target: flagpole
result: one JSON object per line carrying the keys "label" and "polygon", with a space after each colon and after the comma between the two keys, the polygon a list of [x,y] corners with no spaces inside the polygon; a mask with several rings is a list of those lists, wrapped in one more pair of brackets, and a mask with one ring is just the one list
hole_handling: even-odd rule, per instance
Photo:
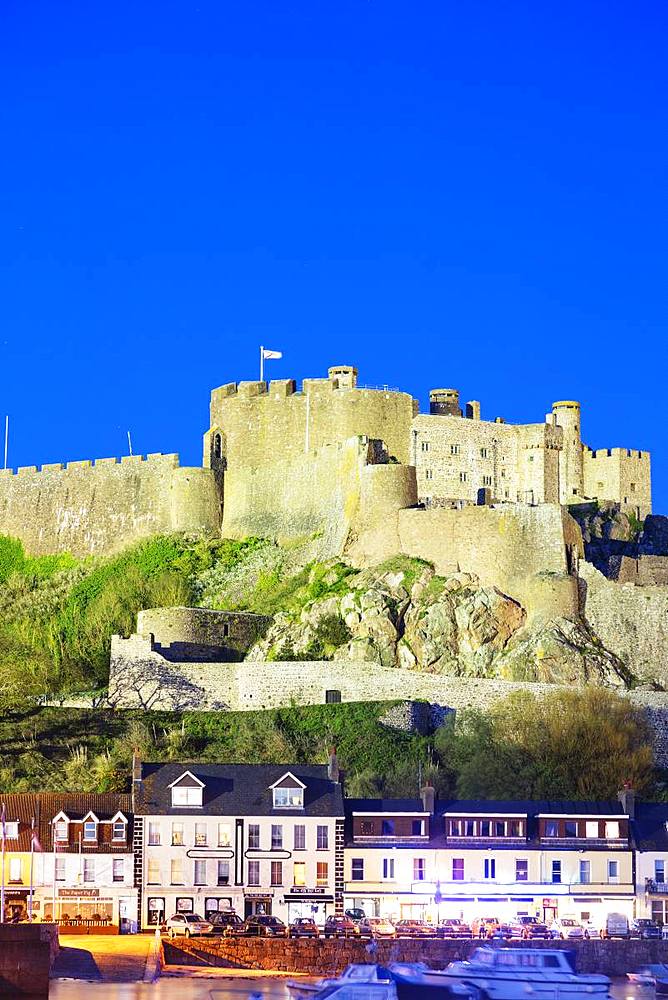
{"label": "flagpole", "polygon": [[263,372],[264,360],[264,348],[261,344],[260,349],[260,383],[264,380]]}
{"label": "flagpole", "polygon": [[28,914],[29,922],[32,923],[33,909],[33,887],[34,883],[33,879],[34,869],[34,848],[35,826],[35,818],[33,815],[31,823],[31,845],[30,868],[30,886],[29,899]]}
{"label": "flagpole", "polygon": [[56,924],[56,834],[55,836],[56,830],[55,817],[52,821],[53,860],[53,875],[52,898],[52,921]]}
{"label": "flagpole", "polygon": [[2,844],[1,862],[2,874],[0,889],[0,923],[4,923],[5,905],[5,858],[6,836],[6,817],[5,804],[3,800],[0,817]]}

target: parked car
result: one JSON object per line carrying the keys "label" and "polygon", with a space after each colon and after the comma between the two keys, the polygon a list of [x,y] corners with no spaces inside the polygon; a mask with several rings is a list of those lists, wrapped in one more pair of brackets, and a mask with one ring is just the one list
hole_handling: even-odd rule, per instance
{"label": "parked car", "polygon": [[345,910],[344,915],[356,923],[364,919],[366,915],[364,910],[359,907],[354,907]]}
{"label": "parked car", "polygon": [[360,924],[356,924],[353,920],[346,916],[331,916],[326,919],[324,927],[324,938],[354,937],[360,934]]}
{"label": "parked car", "polygon": [[437,928],[433,925],[429,924],[424,921],[415,919],[405,919],[397,922],[396,926],[396,937],[416,937],[421,938],[437,936]]}
{"label": "parked car", "polygon": [[283,937],[287,937],[287,927],[278,917],[267,915],[257,915],[246,918],[244,930],[245,935],[250,936]]}
{"label": "parked car", "polygon": [[212,928],[212,934],[217,935],[231,936],[243,934],[245,929],[244,921],[233,911],[219,911],[211,914],[210,921]]}
{"label": "parked car", "polygon": [[395,927],[389,920],[379,917],[368,917],[358,923],[360,934],[369,936],[373,938],[379,938],[383,937],[388,938],[397,936]]}
{"label": "parked car", "polygon": [[289,925],[288,936],[292,938],[308,937],[315,938],[319,938],[320,932],[318,927],[312,918],[297,918]]}
{"label": "parked car", "polygon": [[208,935],[212,932],[213,928],[212,924],[195,913],[177,913],[170,917],[166,922],[166,928],[171,938],[181,935],[187,938],[194,936]]}
{"label": "parked car", "polygon": [[662,936],[661,927],[651,919],[643,918],[639,918],[632,921],[630,929],[630,936],[643,939],[661,939]]}
{"label": "parked car", "polygon": [[563,918],[556,918],[550,926],[549,930],[552,937],[564,940],[582,940],[585,936],[585,929],[581,923],[573,917],[568,917],[564,916]]}
{"label": "parked car", "polygon": [[542,938],[543,939],[550,937],[546,924],[538,920],[538,918],[525,915],[517,916],[516,920],[510,921],[510,926],[513,937],[518,937],[526,940]]}
{"label": "parked car", "polygon": [[444,938],[462,938],[469,939],[473,936],[471,926],[458,919],[452,918],[447,918],[442,920],[438,927],[438,936]]}
{"label": "parked car", "polygon": [[602,929],[600,936],[608,938],[617,938],[628,939],[630,936],[630,930],[628,918],[624,914],[616,913],[611,913],[607,915],[604,929]]}
{"label": "parked car", "polygon": [[481,939],[491,938],[500,925],[498,919],[494,917],[483,917],[474,919],[472,926],[472,935]]}
{"label": "parked car", "polygon": [[583,920],[582,924],[584,931],[584,939],[597,938],[601,937],[601,927],[592,920]]}

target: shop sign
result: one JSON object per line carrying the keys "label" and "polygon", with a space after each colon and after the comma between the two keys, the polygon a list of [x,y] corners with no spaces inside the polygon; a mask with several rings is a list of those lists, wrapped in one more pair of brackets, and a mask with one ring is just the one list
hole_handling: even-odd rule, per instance
{"label": "shop sign", "polygon": [[258,899],[269,899],[273,897],[273,891],[266,891],[262,892],[245,892],[244,894],[245,898]]}
{"label": "shop sign", "polygon": [[558,900],[555,898],[543,898],[542,903],[543,908],[556,908],[558,905]]}
{"label": "shop sign", "polygon": [[329,890],[325,887],[308,888],[306,887],[293,887],[290,891],[289,895],[302,895],[306,896],[319,895],[326,895]]}
{"label": "shop sign", "polygon": [[99,898],[100,893],[99,889],[62,888],[58,888],[58,897],[63,898],[75,898],[79,899],[90,898]]}

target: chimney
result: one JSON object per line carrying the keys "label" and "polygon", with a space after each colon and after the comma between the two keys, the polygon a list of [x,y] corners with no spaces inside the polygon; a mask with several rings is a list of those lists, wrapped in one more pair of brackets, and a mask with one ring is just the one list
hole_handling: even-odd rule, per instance
{"label": "chimney", "polygon": [[339,765],[336,753],[336,749],[333,746],[330,750],[328,764],[328,779],[334,782],[339,782],[340,778],[340,772]]}
{"label": "chimney", "polygon": [[624,812],[628,815],[630,819],[634,819],[635,813],[635,792],[630,782],[625,781],[622,788],[618,794],[618,799],[622,805]]}
{"label": "chimney", "polygon": [[428,783],[421,788],[420,792],[424,810],[426,812],[431,816],[433,816],[435,811],[435,791],[431,783]]}
{"label": "chimney", "polygon": [[132,764],[132,800],[133,810],[134,812],[137,797],[141,790],[142,783],[141,770],[142,772],[141,756],[138,748],[133,749]]}

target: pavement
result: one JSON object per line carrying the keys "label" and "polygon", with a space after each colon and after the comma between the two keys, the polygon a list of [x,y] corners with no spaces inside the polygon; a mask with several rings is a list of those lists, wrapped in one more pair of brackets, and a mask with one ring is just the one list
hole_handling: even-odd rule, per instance
{"label": "pavement", "polygon": [[124,983],[142,981],[146,970],[147,960],[153,941],[153,935],[66,935],[60,934],[61,950],[52,970],[50,978],[83,980],[94,982]]}

